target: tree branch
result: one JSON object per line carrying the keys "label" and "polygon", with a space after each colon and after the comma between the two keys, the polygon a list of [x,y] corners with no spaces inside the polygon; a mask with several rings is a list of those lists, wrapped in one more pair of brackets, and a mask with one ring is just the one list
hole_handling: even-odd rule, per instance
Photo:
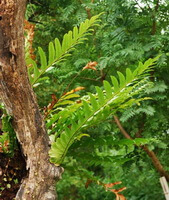
{"label": "tree branch", "polygon": [[[147,154],[152,161],[153,164],[157,171],[159,172],[160,176],[165,176],[168,182],[169,180],[169,175],[167,171],[165,171],[163,166],[162,165],[154,152],[149,150],[149,149],[145,144],[144,146],[140,146],[140,148],[142,148]],[[129,134],[123,127],[120,121],[117,116],[114,116],[115,123],[116,123],[121,132],[125,138],[129,139],[133,139]]]}
{"label": "tree branch", "polygon": [[120,130],[124,137],[128,139],[132,139],[132,138],[125,130],[121,124],[120,121],[117,116],[114,116],[114,118],[115,122]]}
{"label": "tree branch", "polygon": [[148,2],[146,1],[148,0],[145,0],[148,7],[150,11],[152,10]]}
{"label": "tree branch", "polygon": [[157,27],[156,18],[156,14],[158,10],[159,6],[159,0],[155,1],[157,0],[154,0],[154,3],[156,3],[155,8],[153,12],[152,19],[153,21],[151,34],[154,35],[156,34]]}
{"label": "tree branch", "polygon": [[144,12],[144,9],[142,8],[137,0],[134,0],[140,9]]}
{"label": "tree branch", "polygon": [[[86,12],[88,16],[88,18],[89,20],[92,16],[91,12],[91,8],[89,8],[85,7]],[[82,4],[83,4],[83,1],[81,0],[78,1]],[[91,0],[91,3],[94,3],[94,0]]]}

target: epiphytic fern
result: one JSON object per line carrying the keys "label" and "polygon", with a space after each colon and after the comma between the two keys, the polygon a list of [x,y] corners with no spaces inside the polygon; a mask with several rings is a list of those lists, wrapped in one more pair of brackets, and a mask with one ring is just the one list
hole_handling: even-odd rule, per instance
{"label": "epiphytic fern", "polygon": [[66,154],[69,148],[72,144],[81,134],[82,130],[85,130],[87,127],[97,123],[108,117],[118,111],[132,105],[133,103],[137,103],[146,98],[136,99],[135,97],[143,88],[147,87],[148,82],[147,77],[147,73],[151,70],[151,66],[153,65],[157,58],[153,59],[150,59],[144,63],[140,63],[137,69],[132,73],[130,69],[126,69],[126,78],[122,73],[118,72],[119,80],[117,80],[115,76],[111,76],[112,84],[104,80],[104,90],[96,86],[97,93],[93,95],[94,94],[89,94],[89,98],[82,101],[81,107],[73,113],[71,111],[68,122],[64,115],[66,112],[59,116],[60,119],[65,118],[62,121],[62,127],[57,135],[56,141],[52,145],[51,149],[49,153],[51,158],[51,162],[55,163],[56,165],[60,165],[63,161]]}
{"label": "epiphytic fern", "polygon": [[62,43],[60,43],[59,39],[55,38],[54,42],[50,42],[48,48],[49,52],[48,55],[48,59],[45,53],[41,47],[38,48],[38,52],[40,57],[40,62],[41,66],[39,68],[37,65],[35,61],[31,59],[27,60],[27,64],[33,66],[28,68],[29,78],[32,85],[34,85],[38,80],[44,73],[52,68],[55,64],[60,62],[65,59],[65,57],[69,56],[71,51],[73,50],[75,46],[85,40],[87,35],[90,35],[90,32],[94,30],[90,28],[93,27],[91,26],[97,25],[98,19],[100,15],[93,16],[90,20],[88,19],[84,22],[80,24],[79,29],[78,27],[74,27],[73,31],[70,31],[64,35]]}

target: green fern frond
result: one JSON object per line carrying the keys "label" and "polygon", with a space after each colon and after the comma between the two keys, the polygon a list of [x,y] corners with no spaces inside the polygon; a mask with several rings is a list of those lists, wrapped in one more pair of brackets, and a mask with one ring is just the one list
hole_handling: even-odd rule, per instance
{"label": "green fern frond", "polygon": [[[80,148],[92,149],[90,148],[95,147],[95,149],[100,147],[111,146],[138,146],[148,144],[155,143],[156,141],[154,139],[150,138],[145,138],[127,139],[119,139],[121,140],[115,139],[111,136],[105,136],[101,138],[85,138],[85,140],[81,141],[80,146]],[[73,145],[73,149],[77,149],[79,146],[78,142]]]}
{"label": "green fern frond", "polygon": [[147,74],[151,69],[151,67],[154,63],[156,59],[150,59],[144,63],[140,63],[137,69],[132,73],[128,68],[126,71],[126,78],[122,73],[118,72],[119,79],[113,76],[111,77],[112,83],[111,85],[108,81],[104,81],[104,90],[96,86],[97,93],[94,95],[89,93],[89,99],[83,100],[80,108],[74,113],[69,116],[69,121],[61,130],[60,135],[52,145],[49,154],[51,158],[51,162],[55,163],[56,165],[60,165],[63,161],[69,148],[77,138],[81,131],[90,126],[97,123],[101,120],[105,119],[114,114],[118,111],[125,108],[130,106],[134,103],[138,103],[145,98],[137,99],[134,98],[141,90],[148,86]]}
{"label": "green fern frond", "polygon": [[85,40],[87,39],[86,36],[92,34],[90,33],[94,30],[90,28],[93,26],[98,24],[99,19],[98,19],[101,14],[94,16],[89,20],[90,19],[88,19],[81,23],[79,27],[74,27],[73,30],[65,34],[61,44],[58,38],[55,39],[54,42],[50,42],[48,46],[48,59],[45,53],[41,47],[38,48],[38,52],[40,57],[40,62],[41,66],[37,67],[37,63],[30,58],[27,61],[28,64],[31,64],[32,67],[29,67],[28,70],[29,78],[32,85],[34,85],[43,74],[47,71],[53,68],[53,65],[62,61],[68,56],[70,56],[71,51],[73,50],[76,45],[81,43]]}
{"label": "green fern frond", "polygon": [[[137,102],[141,101],[145,99],[135,99],[134,96],[140,92],[143,88],[147,87],[147,72],[150,71],[151,67],[157,59],[150,59],[144,63],[140,63],[137,69],[132,73],[128,68],[126,71],[126,77],[118,71],[119,80],[115,76],[111,76],[112,84],[104,80],[104,91],[98,87],[96,87],[97,94],[89,94],[89,99],[83,101],[81,106],[79,110],[69,116],[71,120],[60,130],[60,135],[52,145],[49,154],[51,158],[51,162],[55,163],[56,165],[60,165],[63,161],[69,148],[77,138],[81,131],[92,124],[100,120],[102,120],[120,110],[130,106],[134,103],[139,103]],[[142,80],[139,79],[142,78]]]}
{"label": "green fern frond", "polygon": [[123,164],[128,161],[132,159],[130,158],[124,158],[124,156],[115,156],[99,155],[91,155],[83,153],[82,153],[78,155],[77,156],[77,160],[79,160],[84,163],[85,163],[89,166],[104,166],[108,165],[108,166],[112,164],[112,163],[121,164],[119,165]]}

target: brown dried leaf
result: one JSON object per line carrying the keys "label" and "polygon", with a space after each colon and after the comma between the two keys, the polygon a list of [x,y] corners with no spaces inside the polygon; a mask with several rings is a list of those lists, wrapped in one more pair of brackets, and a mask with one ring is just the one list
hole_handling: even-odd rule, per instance
{"label": "brown dried leaf", "polygon": [[121,182],[116,182],[114,183],[105,184],[103,185],[107,188],[110,188],[114,186],[115,185],[123,183]]}
{"label": "brown dried leaf", "polygon": [[120,200],[128,200],[123,196],[125,195],[119,194],[118,194],[120,198]]}
{"label": "brown dried leaf", "polygon": [[94,67],[98,64],[96,61],[92,62],[91,61],[88,63],[87,64],[85,67],[84,66],[82,70],[89,69],[96,70],[94,71],[98,70]]}
{"label": "brown dried leaf", "polygon": [[78,87],[64,94],[63,96],[69,95],[81,90],[84,90],[86,88],[84,87]]}

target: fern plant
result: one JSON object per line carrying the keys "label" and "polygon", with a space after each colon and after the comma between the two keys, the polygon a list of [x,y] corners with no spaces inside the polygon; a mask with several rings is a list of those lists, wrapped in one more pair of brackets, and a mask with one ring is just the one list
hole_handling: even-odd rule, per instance
{"label": "fern plant", "polygon": [[[51,162],[55,163],[56,165],[60,165],[63,161],[69,148],[73,143],[76,140],[83,135],[82,131],[89,127],[94,125],[114,114],[118,111],[125,108],[130,106],[134,103],[137,103],[148,98],[136,98],[136,95],[142,90],[149,85],[148,73],[151,69],[157,59],[157,58],[153,59],[150,59],[144,63],[144,64],[140,62],[138,68],[132,72],[128,67],[126,70],[126,77],[120,72],[118,72],[118,79],[114,76],[111,77],[112,85],[108,81],[104,81],[104,90],[98,87],[96,87],[97,94],[91,94],[90,92],[87,98],[82,100],[81,104],[76,111],[70,112],[68,108],[65,112],[61,110],[62,114],[58,113],[53,122],[57,121],[58,126],[60,123],[60,130],[58,130],[56,140],[52,144],[49,154],[51,158]],[[65,113],[66,117],[63,117]],[[68,112],[68,116],[66,112]]]}
{"label": "fern plant", "polygon": [[29,58],[26,61],[27,65],[32,66],[28,68],[28,70],[29,78],[32,85],[36,85],[34,84],[41,80],[40,77],[46,72],[53,68],[54,65],[57,64],[62,61],[68,56],[70,56],[71,51],[73,50],[76,45],[81,43],[85,40],[87,39],[86,36],[92,34],[90,33],[94,30],[90,27],[98,25],[99,17],[102,14],[98,14],[100,15],[93,16],[90,20],[88,19],[81,23],[79,27],[75,27],[74,26],[73,31],[70,31],[64,35],[62,43],[60,43],[59,39],[55,38],[54,42],[50,42],[48,46],[48,51],[49,49],[48,55],[48,59],[45,53],[41,47],[38,48],[38,53],[40,57],[40,67],[38,67],[36,63],[33,59]]}

